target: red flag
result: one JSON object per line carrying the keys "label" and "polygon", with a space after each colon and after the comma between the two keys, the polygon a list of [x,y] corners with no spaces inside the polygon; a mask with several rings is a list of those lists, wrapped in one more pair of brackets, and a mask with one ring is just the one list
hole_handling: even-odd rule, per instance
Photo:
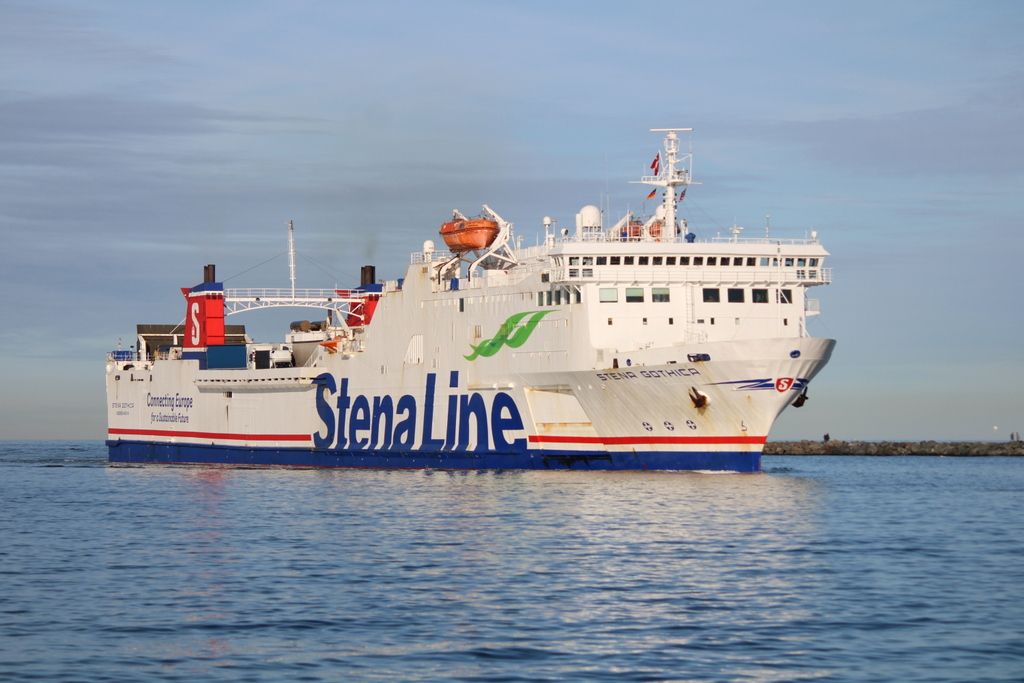
{"label": "red flag", "polygon": [[684,188],[679,198],[679,201],[683,201],[685,197],[686,192],[686,188]]}
{"label": "red flag", "polygon": [[655,189],[650,192],[650,193],[647,197],[647,199],[651,199],[655,197],[657,192],[657,190]]}
{"label": "red flag", "polygon": [[660,151],[656,156],[650,167],[654,171],[654,175],[658,175],[660,171]]}

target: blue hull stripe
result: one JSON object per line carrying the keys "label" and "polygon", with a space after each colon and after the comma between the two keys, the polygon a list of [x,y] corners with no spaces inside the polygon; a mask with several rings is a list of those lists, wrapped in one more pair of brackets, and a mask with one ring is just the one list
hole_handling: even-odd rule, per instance
{"label": "blue hull stripe", "polygon": [[307,448],[261,448],[194,444],[142,442],[119,440],[106,441],[111,463],[142,463],[355,468],[485,470],[698,470],[752,472],[760,471],[761,452],[683,451],[639,451],[633,452],[528,450],[521,453],[473,453],[463,452],[314,450]]}

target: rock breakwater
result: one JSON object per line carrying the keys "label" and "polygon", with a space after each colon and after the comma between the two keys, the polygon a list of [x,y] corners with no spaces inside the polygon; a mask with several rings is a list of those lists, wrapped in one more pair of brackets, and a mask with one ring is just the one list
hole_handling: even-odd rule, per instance
{"label": "rock breakwater", "polygon": [[933,441],[911,442],[897,442],[883,441],[877,442],[832,440],[827,442],[802,440],[804,441],[783,441],[767,442],[763,450],[763,455],[858,455],[887,456],[900,455],[959,456],[963,457],[980,456],[1024,456],[1024,441],[1002,442],[939,442]]}

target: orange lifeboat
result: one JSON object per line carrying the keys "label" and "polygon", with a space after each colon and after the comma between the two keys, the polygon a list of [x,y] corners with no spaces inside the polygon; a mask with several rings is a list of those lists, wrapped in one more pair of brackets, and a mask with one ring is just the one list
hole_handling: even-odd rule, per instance
{"label": "orange lifeboat", "polygon": [[499,231],[497,222],[484,219],[474,219],[470,220],[459,220],[443,223],[441,228],[440,233],[451,252],[456,253],[487,249],[494,241]]}
{"label": "orange lifeboat", "polygon": [[627,227],[623,227],[621,231],[621,237],[622,241],[638,241],[642,235],[643,229],[643,222],[639,220],[630,220]]}

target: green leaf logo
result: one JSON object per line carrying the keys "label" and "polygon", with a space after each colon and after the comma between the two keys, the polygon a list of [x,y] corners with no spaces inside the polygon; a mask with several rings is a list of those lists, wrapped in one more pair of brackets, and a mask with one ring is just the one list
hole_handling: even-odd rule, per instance
{"label": "green leaf logo", "polygon": [[[464,357],[471,362],[480,356],[489,357],[494,355],[505,345],[514,348],[521,347],[531,335],[543,317],[553,310],[538,311],[518,313],[508,318],[501,326],[497,334],[490,339],[485,340],[475,346],[471,345],[473,353]],[[531,316],[521,327],[517,327],[526,316]]]}

